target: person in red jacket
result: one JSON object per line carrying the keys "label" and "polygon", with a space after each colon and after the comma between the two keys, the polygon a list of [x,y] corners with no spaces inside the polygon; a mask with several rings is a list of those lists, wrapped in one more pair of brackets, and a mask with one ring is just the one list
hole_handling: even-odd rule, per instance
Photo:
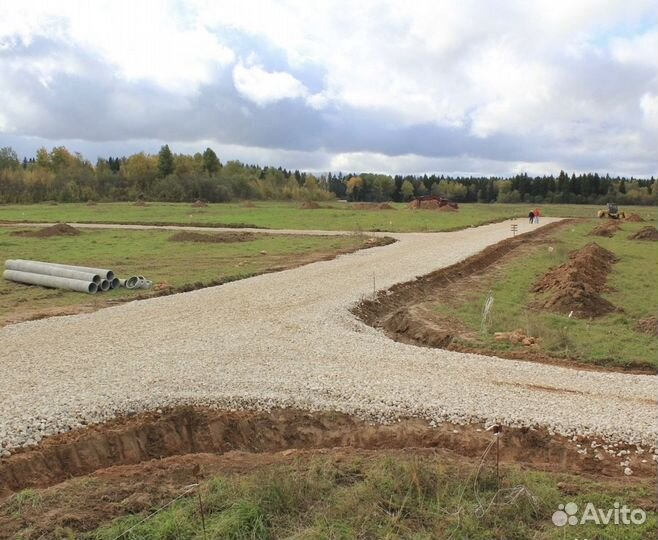
{"label": "person in red jacket", "polygon": [[534,211],[534,222],[537,224],[539,224],[540,212],[539,208],[536,208]]}

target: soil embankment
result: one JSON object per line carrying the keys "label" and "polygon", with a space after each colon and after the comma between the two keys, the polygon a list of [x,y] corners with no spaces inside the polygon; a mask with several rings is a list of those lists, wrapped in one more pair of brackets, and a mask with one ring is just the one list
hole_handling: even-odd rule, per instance
{"label": "soil embankment", "polygon": [[601,316],[616,310],[615,306],[600,295],[606,288],[605,283],[612,266],[618,259],[613,253],[595,243],[591,243],[571,253],[567,262],[546,273],[535,285],[531,291],[545,294],[537,303],[538,307],[552,311],[568,314],[581,318],[592,318]]}
{"label": "soil embankment", "polygon": [[641,229],[635,233],[627,237],[632,240],[653,241],[658,241],[658,230],[652,226],[648,226]]}
{"label": "soil embankment", "polygon": [[478,286],[484,275],[502,262],[518,255],[520,251],[530,246],[546,242],[549,235],[559,229],[569,226],[572,222],[568,220],[547,225],[535,231],[503,240],[466,259],[455,264],[410,281],[396,285],[385,291],[379,292],[375,298],[363,300],[352,310],[358,317],[369,325],[381,328],[391,337],[399,341],[432,347],[453,348],[453,340],[457,334],[463,335],[468,333],[453,321],[445,319],[432,308],[434,304],[459,297],[464,292]]}
{"label": "soil embankment", "polygon": [[80,235],[80,231],[77,229],[65,223],[59,223],[45,228],[34,230],[25,230],[17,231],[10,233],[14,236],[17,236],[33,238],[48,238],[60,236],[76,236]]}
{"label": "soil embankment", "polygon": [[[345,414],[334,412],[306,412],[293,409],[276,409],[270,412],[216,410],[197,407],[183,407],[121,418],[47,438],[35,448],[25,450],[0,461],[0,500],[21,489],[32,487],[47,487],[69,479],[117,466],[134,465],[156,459],[206,453],[221,454],[236,451],[265,455],[288,450],[333,449],[343,447],[372,450],[415,448],[429,448],[450,450],[460,456],[473,457],[481,455],[494,436],[481,425],[457,426],[449,423],[433,426],[421,419],[406,419],[391,425],[373,424]],[[506,428],[500,442],[501,461],[520,463],[542,470],[609,476],[623,476],[617,456],[606,451],[603,443],[583,438],[579,440],[580,448],[570,438],[548,433],[546,429]],[[633,446],[629,446],[628,458],[636,476],[647,476],[654,473],[652,465],[643,463]],[[577,451],[586,443],[592,450],[585,454]]]}

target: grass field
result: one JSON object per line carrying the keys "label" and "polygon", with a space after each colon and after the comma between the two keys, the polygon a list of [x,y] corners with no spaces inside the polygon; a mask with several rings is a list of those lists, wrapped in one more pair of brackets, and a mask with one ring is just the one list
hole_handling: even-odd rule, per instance
{"label": "grass field", "polygon": [[[644,540],[655,537],[658,530],[655,512],[647,512],[648,520],[642,525],[579,525],[562,528],[553,525],[551,517],[561,503],[574,502],[583,510],[588,502],[603,509],[612,508],[614,503],[640,509],[652,498],[654,489],[650,481],[629,484],[616,481],[595,481],[573,476],[524,471],[517,467],[504,467],[499,494],[493,467],[489,463],[475,478],[473,464],[447,462],[444,458],[382,457],[370,461],[356,460],[336,463],[324,458],[307,465],[280,466],[242,476],[216,477],[203,483],[200,490],[204,507],[207,539],[272,539],[285,538],[298,540],[407,539],[467,539],[554,540],[569,538]],[[90,534],[78,537],[96,540],[113,540],[119,537],[129,540],[154,540],[158,539],[195,540],[204,538],[197,498],[189,497],[175,503],[145,522],[139,523],[148,513],[128,516],[107,524]],[[565,495],[559,488],[565,485],[576,495]]]}
{"label": "grass field", "polygon": [[[480,334],[479,344],[496,351],[524,348],[505,341],[496,341],[493,336],[494,332],[522,329],[529,335],[538,337],[541,350],[560,358],[569,357],[585,362],[616,366],[648,365],[658,368],[658,339],[636,331],[634,327],[639,319],[658,314],[658,289],[655,285],[655,273],[658,266],[658,250],[655,242],[629,241],[628,236],[648,223],[624,223],[621,230],[612,238],[586,236],[599,221],[593,220],[575,225],[554,234],[553,252],[549,251],[547,245],[534,246],[528,253],[504,265],[485,284],[457,306],[440,305],[442,313],[455,317],[475,333],[480,331],[483,305],[489,289],[493,293],[494,301],[491,325],[487,334]],[[616,306],[623,308],[623,312],[588,320],[572,318],[560,314],[538,311],[531,307],[535,297],[529,288],[549,269],[565,261],[569,252],[593,241],[615,253],[621,260],[612,266],[607,282],[610,291],[602,295]]]}
{"label": "grass field", "polygon": [[[319,236],[257,235],[253,241],[225,243],[171,242],[172,232],[160,231],[92,230],[82,231],[79,236],[61,236],[45,238],[30,238],[12,235],[21,228],[0,227],[0,259],[22,258],[113,269],[118,276],[143,275],[159,287],[169,287],[173,290],[184,288],[197,288],[204,284],[234,280],[272,270],[296,265],[367,246],[369,239],[362,235],[332,236]],[[0,279],[0,323],[27,319],[74,309],[94,310],[114,302],[151,294],[158,291],[133,291],[121,288],[95,295],[18,284]]]}
{"label": "grass field", "polygon": [[[348,203],[334,202],[322,204],[322,208],[311,210],[300,209],[299,203],[272,202],[258,202],[254,209],[239,203],[233,204],[212,204],[205,208],[192,208],[189,204],[175,203],[150,203],[147,207],[137,206],[131,203],[100,203],[92,207],[86,204],[32,205],[10,205],[0,206],[0,221],[49,222],[141,223],[148,224],[192,224],[206,226],[251,226],[267,228],[409,232],[453,230],[514,217],[523,217],[535,206],[527,204],[461,204],[459,212],[440,212],[428,210],[410,210],[403,204],[393,204],[395,210],[358,210]],[[546,205],[541,207],[544,216],[565,217],[594,217],[599,207],[588,205]],[[645,218],[658,219],[658,207],[627,207],[627,211],[640,213]]]}

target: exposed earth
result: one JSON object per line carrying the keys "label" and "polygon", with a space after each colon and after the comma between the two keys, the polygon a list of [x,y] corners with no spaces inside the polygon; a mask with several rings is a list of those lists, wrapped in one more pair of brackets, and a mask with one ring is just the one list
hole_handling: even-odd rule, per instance
{"label": "exposed earth", "polygon": [[[357,454],[365,456],[415,446],[414,452],[444,452],[474,460],[491,441],[491,426],[502,423],[501,461],[551,471],[640,480],[656,474],[652,454],[657,434],[655,376],[597,371],[416,346],[420,344],[443,346],[441,329],[425,328],[398,343],[370,324],[403,337],[404,311],[388,326],[381,324],[382,310],[402,297],[419,300],[424,284],[450,283],[457,279],[476,279],[479,271],[527,243],[543,242],[547,232],[564,224],[547,218],[542,228],[518,221],[520,235],[511,238],[509,221],[450,233],[391,234],[398,242],[280,272],[186,293],[135,302],[90,313],[18,324],[0,329],[3,376],[0,380],[0,500],[23,488],[53,486],[68,502],[48,513],[34,511],[33,520],[44,520],[44,529],[71,521],[85,531],[114,516],[144,510],[188,485],[193,464],[202,464],[205,471],[240,471],[328,452],[337,456]],[[613,259],[594,243],[573,255],[567,266],[580,257],[593,258],[602,269],[592,280],[594,292],[601,290]],[[62,480],[88,474],[102,482],[103,501],[84,500],[84,489]],[[0,516],[0,529],[17,532],[23,524],[13,514]],[[567,267],[544,281],[549,287],[571,273]],[[194,228],[169,228],[194,233]]]}

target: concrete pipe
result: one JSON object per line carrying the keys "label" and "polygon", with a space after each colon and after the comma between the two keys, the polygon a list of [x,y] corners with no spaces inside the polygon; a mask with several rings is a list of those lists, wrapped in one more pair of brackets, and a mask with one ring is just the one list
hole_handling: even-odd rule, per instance
{"label": "concrete pipe", "polygon": [[115,276],[114,272],[110,270],[88,267],[71,265],[67,265],[56,263],[46,263],[55,266],[84,272],[88,272],[100,275],[101,279],[112,280]]}
{"label": "concrete pipe", "polygon": [[111,286],[110,281],[106,279],[102,279],[100,283],[98,285],[98,290],[102,292],[108,291],[109,290]]}
{"label": "concrete pipe", "polygon": [[110,284],[110,289],[115,289],[120,287],[120,281],[118,278],[114,277],[112,280],[108,280]]}
{"label": "concrete pipe", "polygon": [[28,284],[44,286],[45,287],[63,289],[92,294],[98,290],[98,285],[92,281],[86,281],[68,278],[52,276],[14,270],[5,270],[3,274],[4,278],[11,281]]}
{"label": "concrete pipe", "polygon": [[14,260],[9,260],[5,261],[5,268],[9,270],[14,270],[31,273],[49,275],[49,276],[60,277],[85,281],[92,281],[97,284],[101,281],[100,275],[96,273],[86,272],[56,266],[50,263],[46,263],[38,261],[23,260],[19,259]]}
{"label": "concrete pipe", "polygon": [[137,288],[137,285],[139,281],[138,277],[134,276],[133,276],[126,279],[120,279],[120,285],[128,289],[133,289]]}

